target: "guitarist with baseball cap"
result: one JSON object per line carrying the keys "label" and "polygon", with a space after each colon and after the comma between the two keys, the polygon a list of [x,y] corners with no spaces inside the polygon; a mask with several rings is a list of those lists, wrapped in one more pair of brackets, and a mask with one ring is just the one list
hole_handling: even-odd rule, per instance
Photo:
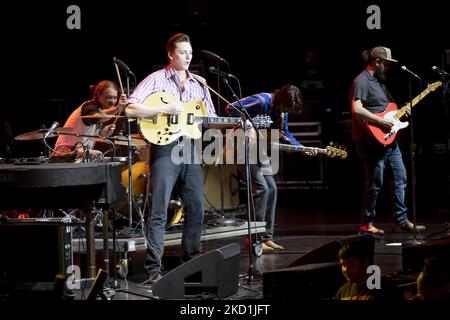
{"label": "guitarist with baseball cap", "polygon": [[[385,86],[386,74],[392,64],[399,61],[392,58],[391,49],[379,46],[369,50],[367,65],[363,71],[353,80],[349,95],[353,119],[352,126],[352,137],[355,143],[356,150],[363,163],[365,176],[364,196],[361,215],[360,231],[377,235],[383,235],[384,231],[374,226],[376,212],[377,198],[383,186],[384,169],[388,169],[393,180],[393,218],[395,225],[404,231],[423,230],[424,226],[415,225],[409,221],[407,214],[408,210],[405,204],[405,192],[407,184],[407,174],[400,148],[395,140],[386,145],[378,142],[367,128],[368,123],[384,130],[389,131],[394,124],[392,120],[376,115],[385,111],[388,106],[393,100]],[[410,109],[406,107],[406,114],[410,114]]]}

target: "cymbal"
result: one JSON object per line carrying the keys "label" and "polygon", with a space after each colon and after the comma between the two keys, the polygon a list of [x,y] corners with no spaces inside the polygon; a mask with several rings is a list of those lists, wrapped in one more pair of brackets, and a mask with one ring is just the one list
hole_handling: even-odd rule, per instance
{"label": "cymbal", "polygon": [[[141,135],[142,134],[131,134],[131,146],[138,147],[143,147],[147,146],[147,143]],[[126,136],[114,136],[114,138],[118,138],[122,140],[116,140],[115,139],[114,144],[118,145],[122,145],[127,146],[128,144],[128,137]]]}
{"label": "cymbal", "polygon": [[[25,133],[19,135],[14,138],[16,140],[24,141],[29,140],[39,140],[43,139],[45,134],[50,130],[46,128],[42,128],[37,130]],[[73,130],[72,128],[68,128],[60,127],[53,130],[54,131],[65,132],[69,132]],[[53,133],[49,135],[48,134],[47,138],[50,138],[58,136],[57,134]]]}
{"label": "cymbal", "polygon": [[[147,142],[145,140],[141,139],[131,138],[131,140],[130,145],[136,147],[143,147],[147,146]],[[114,143],[116,145],[120,145],[127,146],[128,144],[128,140],[115,140]],[[125,139],[127,139],[127,137],[122,137]]]}
{"label": "cymbal", "polygon": [[[147,146],[147,144],[145,140],[138,134],[137,135],[133,134],[132,135],[130,145],[134,147],[138,147],[138,148]],[[115,145],[128,146],[128,140],[127,136],[114,136],[113,139],[122,139],[120,140],[111,140]],[[107,143],[106,139],[100,138],[95,138],[95,141],[98,142],[103,143]]]}

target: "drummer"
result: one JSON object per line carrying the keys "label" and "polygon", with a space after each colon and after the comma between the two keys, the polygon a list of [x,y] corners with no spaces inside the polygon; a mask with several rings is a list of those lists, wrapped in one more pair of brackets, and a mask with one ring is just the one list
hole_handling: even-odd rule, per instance
{"label": "drummer", "polygon": [[[105,125],[106,122],[111,119],[111,115],[120,114],[126,106],[127,98],[125,94],[119,95],[119,88],[115,82],[107,80],[103,80],[94,87],[92,99],[83,103],[76,109],[71,114],[63,127],[72,129],[70,135],[66,134],[60,134],[57,140],[53,151],[50,157],[74,157],[78,159],[87,159],[91,160],[102,155],[101,151],[93,149],[95,142],[95,138],[83,137],[77,137],[75,134],[87,135],[91,136],[95,135],[110,136],[114,133],[115,127],[114,123]],[[85,118],[85,116],[92,116],[92,118]]]}

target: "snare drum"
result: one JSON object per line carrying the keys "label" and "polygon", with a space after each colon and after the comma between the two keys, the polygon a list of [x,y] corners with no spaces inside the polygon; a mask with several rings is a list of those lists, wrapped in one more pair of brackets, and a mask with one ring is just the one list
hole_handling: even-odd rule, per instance
{"label": "snare drum", "polygon": [[103,162],[120,162],[124,164],[128,163],[127,162],[127,157],[123,157],[121,156],[119,157],[103,157]]}

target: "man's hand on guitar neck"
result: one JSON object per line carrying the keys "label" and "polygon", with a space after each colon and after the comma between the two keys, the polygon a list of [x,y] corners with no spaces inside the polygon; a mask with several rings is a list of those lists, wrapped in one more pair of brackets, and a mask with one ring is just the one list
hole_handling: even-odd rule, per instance
{"label": "man's hand on guitar neck", "polygon": [[305,155],[313,157],[311,156],[317,156],[319,154],[317,149],[315,147],[313,150],[304,152]]}
{"label": "man's hand on guitar neck", "polygon": [[406,115],[404,116],[409,117],[411,113],[411,108],[409,105],[405,110]]}

